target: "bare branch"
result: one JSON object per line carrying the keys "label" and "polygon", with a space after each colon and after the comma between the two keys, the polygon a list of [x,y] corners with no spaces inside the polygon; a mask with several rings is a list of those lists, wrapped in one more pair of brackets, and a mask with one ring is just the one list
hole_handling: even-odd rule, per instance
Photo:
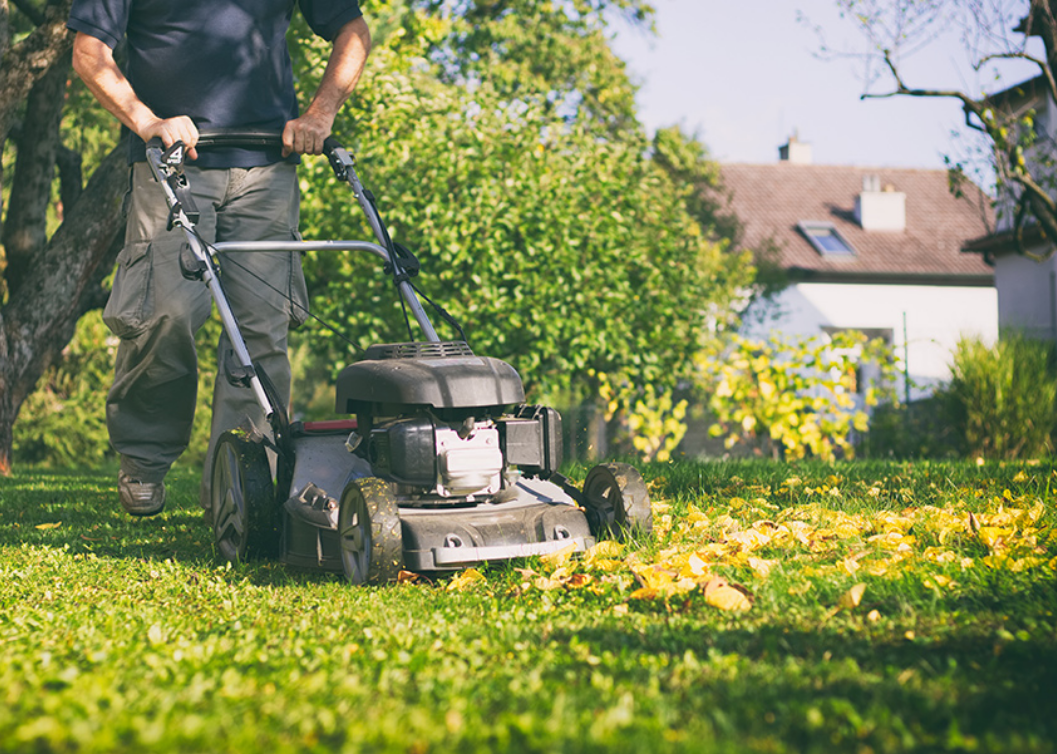
{"label": "bare branch", "polygon": [[879,99],[901,96],[945,98],[954,98],[962,102],[964,108],[971,111],[979,116],[983,109],[981,102],[968,96],[963,92],[958,90],[926,89],[913,88],[906,86],[891,56],[891,51],[886,49],[883,53],[883,59],[896,83],[896,91],[880,94],[863,93],[860,99]]}
{"label": "bare branch", "polygon": [[1057,102],[1057,79],[1055,79],[1053,71],[1047,61],[1025,53],[1019,52],[1007,52],[988,55],[983,58],[974,65],[974,70],[979,70],[987,63],[996,60],[1009,60],[1018,59],[1027,61],[1035,64],[1039,67],[1042,77],[1046,80],[1050,97]]}

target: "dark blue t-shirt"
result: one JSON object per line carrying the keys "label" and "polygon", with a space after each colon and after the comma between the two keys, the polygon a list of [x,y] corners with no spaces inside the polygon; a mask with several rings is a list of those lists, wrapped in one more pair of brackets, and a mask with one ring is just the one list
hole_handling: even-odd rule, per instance
{"label": "dark blue t-shirt", "polygon": [[[160,117],[190,116],[200,131],[219,128],[265,129],[280,132],[287,121],[298,117],[291,62],[285,37],[296,4],[315,33],[331,41],[344,24],[362,15],[357,0],[74,0],[67,27],[94,36],[113,48],[127,36],[128,60],[126,75],[138,97]],[[280,161],[280,150],[202,149],[195,164],[201,167],[255,167]],[[145,160],[144,143],[133,134],[129,161]]]}

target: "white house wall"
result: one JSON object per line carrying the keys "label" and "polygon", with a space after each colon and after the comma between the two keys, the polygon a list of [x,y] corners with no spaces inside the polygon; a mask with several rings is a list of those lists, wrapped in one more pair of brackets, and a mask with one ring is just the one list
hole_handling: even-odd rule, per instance
{"label": "white house wall", "polygon": [[[938,286],[801,283],[786,288],[770,304],[758,303],[747,314],[742,333],[749,337],[764,338],[774,331],[790,335],[812,336],[820,334],[824,327],[844,329],[877,329],[890,331],[897,358],[907,358],[912,385],[911,400],[930,394],[936,384],[949,380],[952,351],[961,336],[977,336],[990,343],[998,338],[998,296],[995,288]],[[900,399],[906,394],[900,386]],[[760,306],[769,306],[765,313]],[[904,342],[904,314],[906,335]]]}
{"label": "white house wall", "polygon": [[1029,336],[1047,339],[1057,339],[1057,262],[1053,257],[1041,263],[1018,255],[1001,255],[995,261],[995,278],[998,295],[999,320],[1003,329],[1019,331]]}

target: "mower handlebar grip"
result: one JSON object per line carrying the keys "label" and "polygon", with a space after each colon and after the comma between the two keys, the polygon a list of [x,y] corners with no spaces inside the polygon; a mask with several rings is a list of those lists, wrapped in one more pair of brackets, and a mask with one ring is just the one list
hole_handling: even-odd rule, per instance
{"label": "mower handlebar grip", "polygon": [[[214,129],[200,132],[196,148],[223,147],[282,147],[282,135],[273,131],[247,129]],[[323,143],[323,153],[327,158],[339,180],[346,180],[353,164],[353,158],[335,137],[329,135]],[[148,144],[148,148],[165,150],[160,137],[153,137]]]}
{"label": "mower handlebar grip", "polygon": [[281,134],[271,130],[245,129],[217,129],[200,131],[196,147],[278,147],[282,146]]}
{"label": "mower handlebar grip", "polygon": [[[282,135],[273,131],[249,129],[215,129],[200,131],[196,148],[223,147],[282,147]],[[323,153],[329,157],[336,151],[345,148],[334,136],[330,136],[325,139],[323,146]],[[154,137],[148,142],[148,147],[164,149],[163,143],[159,137]]]}

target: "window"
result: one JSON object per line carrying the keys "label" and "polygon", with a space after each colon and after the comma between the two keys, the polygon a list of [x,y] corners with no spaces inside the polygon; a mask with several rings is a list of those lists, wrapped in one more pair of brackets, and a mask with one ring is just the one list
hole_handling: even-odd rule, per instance
{"label": "window", "polygon": [[839,233],[833,224],[828,222],[802,221],[798,225],[798,229],[803,233],[817,251],[824,256],[855,256],[856,253],[852,247]]}

